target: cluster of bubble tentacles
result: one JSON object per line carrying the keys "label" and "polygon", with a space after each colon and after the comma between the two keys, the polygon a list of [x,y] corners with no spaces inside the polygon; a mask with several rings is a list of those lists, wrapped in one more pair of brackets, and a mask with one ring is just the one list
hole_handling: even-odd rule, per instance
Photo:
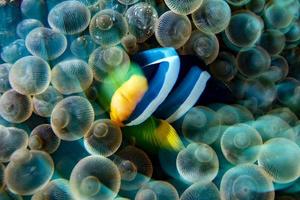
{"label": "cluster of bubble tentacles", "polygon": [[[108,200],[112,199],[159,200],[266,200],[276,199],[295,200],[300,199],[300,47],[300,1],[296,0],[63,0],[0,0],[0,199],[65,200]],[[215,102],[205,105],[195,105],[183,116],[173,123],[151,117],[144,123],[134,128],[124,127],[110,119],[108,103],[100,91],[108,84],[120,85],[118,78],[132,70],[131,55],[157,47],[172,47],[181,55],[194,55],[206,65],[201,66],[230,90],[237,100],[231,105]],[[137,76],[122,87],[133,93],[140,92],[146,87]],[[115,70],[120,70],[121,74],[116,75]]]}

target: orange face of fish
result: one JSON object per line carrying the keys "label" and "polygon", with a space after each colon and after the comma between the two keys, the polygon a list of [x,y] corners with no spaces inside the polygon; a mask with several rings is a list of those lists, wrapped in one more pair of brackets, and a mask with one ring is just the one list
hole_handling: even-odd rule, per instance
{"label": "orange face of fish", "polygon": [[148,89],[148,85],[147,80],[144,76],[138,75],[133,75],[133,76],[119,87],[113,95],[111,102],[110,110],[110,114],[111,120],[121,126],[123,121],[127,119],[131,114],[134,110],[136,106],[143,96],[147,90]]}

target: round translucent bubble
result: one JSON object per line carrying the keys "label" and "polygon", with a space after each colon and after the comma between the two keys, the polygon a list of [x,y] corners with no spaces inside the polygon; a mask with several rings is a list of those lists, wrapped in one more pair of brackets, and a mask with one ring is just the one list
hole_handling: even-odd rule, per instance
{"label": "round translucent bubble", "polygon": [[274,55],[278,54],[284,49],[286,40],[284,35],[281,31],[273,29],[269,30],[267,30],[262,33],[264,34],[262,34],[259,42],[260,46],[264,48],[270,55]]}
{"label": "round translucent bubble", "polygon": [[134,36],[130,34],[122,38],[121,44],[123,48],[124,48],[127,53],[131,55],[136,53],[139,49],[139,47],[137,43],[137,38]]}
{"label": "round translucent bubble", "polygon": [[59,56],[63,54],[67,47],[67,42],[66,38],[63,34],[56,32],[53,30],[48,28],[40,27],[32,30],[27,36],[25,42],[25,44],[29,52],[33,55],[35,55],[41,57],[46,60],[52,60],[59,57]]}
{"label": "round translucent bubble", "polygon": [[109,200],[114,199],[118,192],[120,187],[121,177],[117,167],[112,161],[107,158],[100,156],[88,156],[79,161],[73,169],[70,178],[70,184],[72,193],[78,198],[82,200],[93,200],[104,199]]}
{"label": "round translucent bubble", "polygon": [[14,90],[9,90],[2,94],[0,98],[0,115],[7,121],[15,123],[20,123],[25,121],[31,116],[33,109],[32,101],[31,97],[27,95],[23,95],[18,93]]}
{"label": "round translucent bubble", "polygon": [[241,6],[245,5],[252,0],[226,0],[228,3],[234,6]]}
{"label": "round translucent bubble", "polygon": [[279,108],[275,108],[271,110],[266,114],[270,115],[275,116],[280,118],[286,122],[291,126],[294,126],[298,120],[298,117],[294,114],[296,113],[292,112],[290,108],[286,107],[277,107]]}
{"label": "round translucent bubble", "polygon": [[211,144],[216,141],[219,136],[220,132],[220,121],[216,113],[212,110],[206,107],[202,106],[196,106],[198,107],[194,107],[188,111],[183,120],[182,127],[182,131],[185,138],[193,142],[202,142],[207,144]]}
{"label": "round translucent bubble", "polygon": [[18,60],[11,68],[9,74],[9,81],[13,89],[21,94],[28,95],[32,95],[39,94],[45,91],[48,87],[50,83],[51,75],[51,71],[50,67],[47,62],[40,58],[35,56],[27,56]]}
{"label": "round translucent bubble", "polygon": [[48,15],[48,22],[51,28],[56,31],[60,32],[64,34],[75,34],[79,33],[83,31],[88,27],[91,17],[91,15],[89,9],[83,4],[78,1],[72,0],[68,0],[70,1],[64,1],[58,4],[50,10],[49,14]]}
{"label": "round translucent bubble", "polygon": [[179,196],[177,191],[174,186],[167,182],[163,181],[152,181],[148,183],[147,183],[140,188],[137,193],[135,197],[135,200],[155,200],[166,199],[179,200]]}
{"label": "round translucent bubble", "polygon": [[177,14],[171,11],[166,12],[160,16],[156,23],[155,28],[155,36],[159,44],[164,47],[173,47],[177,49],[184,45],[190,37],[192,29],[190,21],[187,16]]}
{"label": "round translucent bubble", "polygon": [[37,192],[32,196],[31,200],[75,200],[75,198],[71,192],[69,181],[65,179],[55,179],[51,181],[45,186],[45,187]]}
{"label": "round translucent bubble", "polygon": [[3,63],[5,64],[0,64],[0,93],[2,93],[12,88],[11,87],[11,86],[9,82],[9,71],[12,65],[8,63]]}
{"label": "round translucent bubble", "polygon": [[52,129],[50,124],[41,124],[33,129],[30,135],[29,140],[29,144],[30,149],[44,151],[48,153],[52,153],[56,151],[58,148],[60,144],[60,140],[55,134]]}
{"label": "round translucent bubble", "polygon": [[119,47],[115,47],[103,48],[99,47],[90,55],[88,63],[91,68],[92,68],[95,80],[102,81],[115,70],[118,69],[123,68],[125,72],[129,69],[130,60],[128,55],[127,54],[123,49]]}
{"label": "round translucent bubble", "polygon": [[271,64],[269,69],[261,74],[260,76],[269,80],[273,82],[277,82],[282,80],[288,75],[289,71],[289,65],[286,59],[283,57],[279,55],[276,55],[271,57]]}
{"label": "round translucent bubble", "polygon": [[26,48],[24,39],[18,39],[13,42],[2,48],[1,55],[2,60],[9,63],[14,63],[19,59],[21,58],[29,55],[29,53]]}
{"label": "round translucent bubble", "polygon": [[147,3],[143,2],[134,5],[129,8],[126,13],[126,17],[128,24],[130,33],[135,36],[138,42],[141,43],[145,41],[153,35],[155,30],[155,24],[158,18],[158,14],[154,7]]}
{"label": "round translucent bubble", "polygon": [[70,48],[72,54],[79,58],[83,59],[87,59],[91,53],[92,53],[95,48],[96,50],[96,45],[93,41],[90,35],[84,35],[82,36],[81,36],[72,41]]}
{"label": "round translucent bubble", "polygon": [[126,6],[131,5],[132,5],[138,2],[140,0],[118,0],[118,2],[124,5],[128,5]]}
{"label": "round translucent bubble", "polygon": [[217,155],[215,151],[209,146],[203,143],[191,143],[184,149],[180,151],[177,157],[176,162],[177,169],[179,173],[183,179],[189,182],[201,182],[203,183],[211,181],[215,178],[218,173],[219,167],[219,163]]}
{"label": "round translucent bubble", "polygon": [[94,111],[92,106],[87,99],[79,96],[71,96],[62,100],[56,104],[52,112],[51,117],[51,126],[54,132],[59,138],[63,140],[72,141],[77,140],[83,137],[91,127],[94,120]]}
{"label": "round translucent bubble", "polygon": [[101,119],[96,121],[95,121],[92,126],[84,137],[84,144],[85,148],[90,154],[95,155],[101,155],[105,157],[107,157],[113,154],[117,151],[121,144],[122,140],[122,133],[120,127],[119,127],[109,119]]}
{"label": "round translucent bubble", "polygon": [[200,31],[208,33],[219,33],[224,30],[228,25],[230,21],[231,15],[231,11],[229,6],[225,1],[221,0],[203,0],[203,2],[199,8],[194,12],[192,14],[192,19],[195,25]]}
{"label": "round translucent bubble", "polygon": [[7,166],[5,170],[5,178],[7,185],[8,189],[14,193],[22,195],[31,195],[43,188],[48,182],[52,176],[54,171],[54,164],[52,159],[49,154],[42,151],[30,150],[24,149],[20,149],[14,153],[11,157],[11,162]]}
{"label": "round translucent bubble", "polygon": [[39,27],[43,27],[43,25],[39,20],[33,19],[25,19],[21,21],[20,21],[17,26],[16,31],[17,34],[20,38],[25,39],[26,37],[29,33],[30,32],[34,29]]}
{"label": "round translucent bubble", "polygon": [[125,36],[128,31],[128,25],[125,18],[118,12],[111,9],[104,9],[106,10],[102,10],[95,15],[91,20],[89,27],[89,31],[92,38],[96,43],[101,45],[104,46],[113,46],[119,43],[120,43],[121,39]]}
{"label": "round translucent bubble", "polygon": [[202,32],[198,30],[192,32],[191,36],[187,42],[184,46],[184,51],[185,51],[189,54],[194,54],[197,56],[207,64],[211,63],[217,58],[219,50],[219,43],[217,38],[215,34],[207,34]]}
{"label": "round translucent bubble", "polygon": [[61,93],[67,95],[81,92],[85,90],[92,84],[93,78],[93,74],[92,70],[86,62],[82,60],[76,59],[73,59],[69,60],[63,61],[54,66],[52,70],[51,75],[52,79],[51,82],[54,88],[56,89]]}
{"label": "round translucent bubble", "polygon": [[234,104],[232,105],[222,105],[217,111],[217,113],[222,125],[234,125],[240,123],[252,121],[254,118],[251,112],[245,107],[240,105]]}
{"label": "round translucent bubble", "polygon": [[300,38],[300,22],[299,20],[295,20],[289,27],[287,32],[285,34],[286,41],[291,42],[295,42],[299,40]]}
{"label": "round translucent bubble", "polygon": [[236,124],[226,129],[222,136],[221,141],[221,145],[222,151],[226,159],[231,163],[235,165],[245,163],[253,163],[257,160],[260,148],[262,144],[262,139],[259,133],[252,127],[245,124]]}
{"label": "round translucent bubble", "polygon": [[245,92],[245,98],[249,100],[254,100],[256,103],[258,108],[265,108],[270,105],[275,100],[276,96],[276,89],[274,83],[266,79],[260,78],[256,78],[258,79],[249,79],[247,84],[248,84],[246,89]]}
{"label": "round translucent bubble", "polygon": [[251,11],[258,14],[262,12],[264,8],[266,1],[267,0],[253,0],[249,1],[246,5],[246,8]]}
{"label": "round translucent bubble", "polygon": [[63,97],[53,86],[49,86],[43,93],[39,94],[33,96],[33,103],[34,113],[40,116],[45,117],[50,117],[53,109],[57,102],[58,103],[61,99],[62,101]]}
{"label": "round translucent bubble", "polygon": [[128,146],[123,149],[117,153],[113,161],[117,166],[120,172],[121,176],[121,189],[123,190],[127,190],[127,191],[139,189],[142,185],[149,181],[152,175],[153,171],[152,163],[150,159],[146,153],[139,149],[133,146]]}
{"label": "round translucent bubble", "polygon": [[258,164],[264,168],[268,174],[272,176],[274,182],[281,183],[287,183],[291,182],[295,180],[299,177],[300,169],[300,165],[299,161],[300,157],[300,148],[297,144],[292,141],[285,138],[274,138],[269,140],[262,146],[261,151],[258,158]]}
{"label": "round translucent bubble", "polygon": [[269,56],[268,52],[259,46],[243,49],[238,53],[237,58],[237,63],[239,72],[248,77],[254,77],[259,75],[270,67],[271,61],[270,54]]}
{"label": "round translucent bubble", "polygon": [[231,17],[230,22],[226,29],[225,28],[225,33],[229,41],[235,45],[239,47],[249,47],[253,45],[260,37],[262,33],[264,26],[263,22],[260,17],[249,11],[241,11],[236,13]]}
{"label": "round translucent bubble", "polygon": [[210,182],[206,183],[195,183],[188,187],[182,194],[180,198],[180,200],[193,200],[197,199],[198,200],[221,200],[220,194],[218,189],[214,183]]}
{"label": "round translucent bubble", "polygon": [[190,14],[200,7],[203,1],[204,0],[183,0],[185,1],[177,0],[164,0],[165,4],[167,5],[170,10],[178,14],[186,15]]}
{"label": "round translucent bubble", "polygon": [[29,18],[37,19],[42,21],[46,19],[47,15],[47,8],[46,1],[44,0],[23,0],[21,4],[21,10],[22,14]]}
{"label": "round translucent bubble", "polygon": [[10,161],[10,158],[13,153],[19,149],[24,148],[26,148],[28,143],[28,136],[26,132],[24,130],[12,127],[7,128],[3,126],[0,125],[0,139],[1,137],[0,146],[0,162],[6,162]]}
{"label": "round translucent bubble", "polygon": [[293,128],[294,133],[295,131],[295,137],[293,141],[300,147],[300,121],[297,121],[294,127]]}
{"label": "round translucent bubble", "polygon": [[220,80],[228,82],[234,78],[237,73],[237,65],[235,57],[230,53],[228,52],[220,52],[217,59],[209,65],[209,67],[210,71],[214,78],[216,78]]}
{"label": "round translucent bubble", "polygon": [[2,191],[3,190],[5,185],[4,178],[4,172],[5,168],[4,164],[0,163],[0,191]]}
{"label": "round translucent bubble", "polygon": [[293,105],[292,103],[294,94],[296,90],[300,85],[300,82],[297,80],[291,77],[288,77],[286,78],[276,85],[277,89],[277,98],[279,102],[283,104],[289,106],[287,107],[292,107]]}
{"label": "round translucent bubble", "polygon": [[294,13],[289,10],[286,5],[282,5],[282,3],[276,3],[270,2],[265,6],[264,13],[265,22],[272,27],[276,29],[279,29],[288,27],[292,22],[294,18]]}
{"label": "round translucent bubble", "polygon": [[290,125],[285,121],[277,116],[270,115],[266,115],[259,117],[257,120],[250,124],[259,132],[264,142],[272,138],[281,137],[287,138],[292,140],[295,136],[295,134],[292,129]]}
{"label": "round translucent bubble", "polygon": [[246,164],[242,165],[238,165],[232,168],[225,173],[221,181],[220,189],[221,199],[227,200],[236,199],[245,200],[243,199],[252,200],[273,200],[275,196],[274,189],[272,181],[265,171],[260,167],[256,165],[252,164]]}

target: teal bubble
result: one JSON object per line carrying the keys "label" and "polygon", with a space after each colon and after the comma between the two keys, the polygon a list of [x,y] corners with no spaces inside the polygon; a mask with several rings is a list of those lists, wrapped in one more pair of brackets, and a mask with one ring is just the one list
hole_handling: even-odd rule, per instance
{"label": "teal bubble", "polygon": [[134,5],[129,8],[126,12],[126,18],[128,23],[129,31],[130,33],[136,37],[137,41],[137,42],[141,43],[145,41],[153,35],[155,30],[155,24],[158,19],[158,14],[156,10],[151,4],[142,2]]}
{"label": "teal bubble", "polygon": [[0,161],[4,163],[9,162],[12,154],[19,149],[26,148],[28,144],[28,137],[27,132],[21,129],[12,127],[8,127],[0,126],[0,135],[1,139],[0,146],[1,146],[0,153]]}
{"label": "teal bubble", "polygon": [[71,59],[69,60],[65,60],[61,62],[60,62],[53,67],[51,74],[52,79],[51,80],[53,87],[61,93],[67,95],[82,92],[87,89],[92,84],[93,78],[93,73],[91,68],[85,61],[78,59]]}
{"label": "teal bubble", "polygon": [[18,36],[23,39],[25,39],[28,34],[34,29],[39,27],[43,27],[43,25],[39,20],[33,19],[25,19],[21,21],[20,21],[17,25],[16,31]]}
{"label": "teal bubble", "polygon": [[116,46],[115,47],[111,47],[105,48],[100,47],[94,50],[90,56],[88,61],[89,67],[91,67],[93,71],[94,78],[98,81],[104,81],[109,77],[111,73],[117,69],[121,69],[125,71],[126,73],[129,69],[130,65],[130,61],[129,57],[125,51],[121,48]]}
{"label": "teal bubble", "polygon": [[253,163],[257,160],[260,150],[260,148],[263,142],[261,137],[259,133],[252,127],[245,124],[236,124],[226,129],[222,136],[221,141],[221,145],[222,151],[226,159],[231,163],[236,165],[239,164],[249,163]]}
{"label": "teal bubble", "polygon": [[2,48],[1,55],[2,60],[8,63],[14,63],[19,59],[26,56],[30,55],[25,46],[25,41],[22,39],[18,39],[13,42]]}
{"label": "teal bubble", "polygon": [[264,27],[263,20],[258,16],[252,12],[248,11],[241,11],[233,14],[232,16],[229,24],[225,30],[225,33],[229,41],[233,43],[235,45],[239,47],[251,47],[257,42],[261,35]]}
{"label": "teal bubble", "polygon": [[155,26],[155,35],[156,39],[161,46],[166,47],[173,47],[176,49],[183,46],[187,41],[191,35],[192,27],[191,28],[191,23],[187,16],[177,14],[171,11],[166,12],[160,16]]}
{"label": "teal bubble", "polygon": [[75,166],[72,171],[70,178],[70,185],[72,193],[78,198],[84,200],[88,200],[86,199],[92,200],[105,199],[110,200],[114,199],[119,191],[121,182],[121,176],[119,171],[117,167],[110,159],[100,156],[89,156],[80,160]]}
{"label": "teal bubble", "polygon": [[89,130],[84,136],[84,145],[86,150],[92,155],[101,155],[105,157],[111,156],[113,154],[117,151],[121,144],[122,140],[122,133],[120,128],[114,123],[111,120],[107,119],[101,119],[94,121],[92,126]]}
{"label": "teal bubble", "polygon": [[184,117],[182,124],[182,132],[185,138],[191,142],[200,142],[208,144],[211,144],[216,141],[219,136],[220,132],[220,127],[221,123],[219,118],[218,117],[216,112],[207,107],[201,106],[191,108]]}
{"label": "teal bubble", "polygon": [[237,66],[236,59],[234,55],[228,52],[220,52],[218,55],[217,59],[209,65],[209,68],[211,73],[214,78],[227,82],[231,81],[236,75],[237,73]]}
{"label": "teal bubble", "polygon": [[68,0],[70,1],[64,1],[58,4],[50,10],[49,14],[48,15],[48,22],[51,28],[56,31],[65,34],[71,35],[79,33],[83,31],[88,27],[91,17],[91,15],[89,9],[83,4],[78,1],[72,0]]}
{"label": "teal bubble", "polygon": [[219,52],[219,42],[215,34],[209,33],[210,34],[204,33],[198,30],[194,30],[191,34],[190,38],[188,40],[184,45],[183,47],[183,51],[187,54],[193,54],[197,56],[207,64],[209,64],[213,62],[217,57]]}
{"label": "teal bubble", "polygon": [[14,153],[11,157],[11,162],[7,166],[5,170],[5,178],[7,185],[8,189],[14,193],[22,195],[31,195],[44,187],[49,181],[53,174],[54,170],[54,164],[52,159],[49,154],[42,151],[30,150],[24,149],[20,149]]}
{"label": "teal bubble", "polygon": [[128,30],[128,25],[126,19],[118,12],[111,9],[104,9],[94,15],[90,22],[89,28],[89,32],[91,36],[95,43],[96,43],[103,46],[113,46],[119,44],[122,38],[127,34]]}
{"label": "teal bubble", "polygon": [[9,81],[13,89],[22,94],[27,95],[32,95],[39,94],[45,91],[48,87],[50,83],[51,75],[51,71],[50,67],[48,63],[42,59],[36,56],[27,56],[18,60],[11,68],[9,74]]}
{"label": "teal bubble", "polygon": [[25,121],[31,116],[33,109],[32,100],[30,96],[28,95],[24,95],[20,94],[14,90],[12,89],[7,91],[0,96],[0,113],[1,117],[5,119],[6,121],[16,123],[20,123]]}
{"label": "teal bubble", "polygon": [[221,105],[221,107],[217,110],[217,114],[220,120],[222,125],[229,125],[227,126],[234,125],[240,123],[245,123],[254,120],[254,117],[252,113],[245,107],[241,105],[236,104],[228,105],[224,104],[226,105]]}
{"label": "teal bubble", "polygon": [[239,72],[248,77],[254,77],[259,75],[270,67],[271,61],[271,60],[270,56],[266,50],[259,46],[258,46],[243,49],[238,53],[237,58],[237,64]]}
{"label": "teal bubble", "polygon": [[88,59],[91,53],[95,50],[97,46],[93,41],[90,35],[84,35],[79,37],[78,37],[72,41],[70,48],[71,51],[73,55],[74,55],[78,58],[83,59]]}
{"label": "teal bubble", "polygon": [[56,151],[58,148],[60,144],[60,140],[55,134],[52,129],[50,124],[42,124],[35,127],[30,134],[30,136],[28,142],[28,147],[29,145],[30,149],[44,151],[50,154]]}
{"label": "teal bubble", "polygon": [[293,131],[291,127],[287,122],[280,118],[274,115],[265,115],[255,119],[257,120],[250,124],[259,132],[262,137],[263,141],[266,141],[273,138],[282,137],[293,140],[294,136],[295,138],[295,134]]}
{"label": "teal bubble", "polygon": [[56,90],[53,86],[49,86],[44,92],[33,96],[32,101],[33,99],[33,112],[38,115],[42,117],[50,117],[51,115],[51,113],[54,107],[59,101],[63,99],[63,95]]}
{"label": "teal bubble", "polygon": [[273,178],[274,182],[279,183],[287,183],[291,182],[295,180],[299,177],[300,167],[300,163],[298,162],[300,158],[300,148],[297,144],[292,141],[285,138],[274,138],[269,140],[262,146],[260,154],[258,160],[258,164],[264,168],[269,175]]}
{"label": "teal bubble", "polygon": [[275,108],[271,110],[266,114],[270,115],[275,116],[280,118],[290,125],[290,126],[294,126],[297,122],[298,121],[298,117],[296,115],[290,108],[286,107],[277,107],[279,108]]}
{"label": "teal bubble", "polygon": [[252,164],[245,164],[241,165],[238,165],[228,170],[224,175],[221,181],[220,189],[221,199],[228,200],[234,199],[245,200],[245,199],[250,200],[272,200],[275,198],[275,194],[273,185],[272,181],[268,175],[264,170],[264,169],[256,165]]}
{"label": "teal bubble", "polygon": [[184,180],[192,183],[199,182],[205,183],[213,180],[217,176],[219,168],[219,161],[216,152],[209,146],[203,143],[190,143],[186,148],[182,150],[178,153],[176,163],[177,169],[179,173]]}
{"label": "teal bubble", "polygon": [[251,11],[257,14],[260,14],[263,10],[266,3],[266,0],[253,0],[249,1],[246,5],[246,8]]}
{"label": "teal bubble", "polygon": [[265,22],[271,27],[273,27],[276,29],[280,29],[288,27],[292,22],[294,18],[294,14],[290,8],[289,10],[288,4],[281,3],[281,1],[278,3],[274,2],[270,2],[265,6],[264,13]]}
{"label": "teal bubble", "polygon": [[276,55],[281,53],[285,46],[286,39],[283,33],[278,30],[272,29],[271,30],[267,30],[263,32],[259,41],[260,46],[264,48],[269,54],[270,55]]}
{"label": "teal bubble", "polygon": [[88,100],[83,97],[77,96],[70,96],[65,98],[56,104],[52,112],[51,117],[51,126],[54,132],[59,138],[63,140],[72,141],[77,140],[83,137],[88,131],[92,125],[94,118],[94,111],[92,106]]}
{"label": "teal bubble", "polygon": [[271,61],[270,68],[261,74],[260,73],[260,77],[262,77],[271,81],[272,82],[278,82],[284,79],[288,75],[289,71],[289,65],[287,61],[284,57],[279,55],[276,55],[271,57]]}
{"label": "teal bubble", "polygon": [[193,22],[197,28],[201,31],[208,33],[214,33],[214,34],[222,32],[228,25],[230,21],[231,15],[231,10],[229,6],[225,1],[221,0],[203,0],[203,2],[199,8],[195,11],[192,14],[192,18]]}
{"label": "teal bubble", "polygon": [[61,55],[63,54],[67,47],[67,42],[66,38],[63,34],[56,32],[53,30],[48,28],[40,27],[32,30],[27,36],[25,40],[25,44],[27,48],[30,53],[36,56],[38,56],[46,60],[52,60],[57,58]]}
{"label": "teal bubble", "polygon": [[117,152],[113,158],[113,162],[115,163],[119,170],[121,175],[121,189],[125,191],[132,191],[136,190],[140,188],[145,184],[150,181],[150,179],[152,176],[153,172],[153,168],[152,163],[148,155],[142,150],[136,147],[132,146],[126,146],[126,147]]}

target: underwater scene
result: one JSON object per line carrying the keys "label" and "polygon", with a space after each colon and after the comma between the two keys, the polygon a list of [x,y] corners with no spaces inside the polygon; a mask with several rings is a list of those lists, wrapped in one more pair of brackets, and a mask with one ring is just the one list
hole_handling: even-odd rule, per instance
{"label": "underwater scene", "polygon": [[0,200],[300,200],[300,0],[0,0]]}

